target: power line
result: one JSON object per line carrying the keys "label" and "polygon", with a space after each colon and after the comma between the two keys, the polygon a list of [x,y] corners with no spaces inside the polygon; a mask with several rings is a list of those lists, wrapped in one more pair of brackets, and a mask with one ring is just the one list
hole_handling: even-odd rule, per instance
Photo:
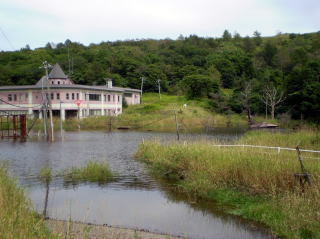
{"label": "power line", "polygon": [[14,46],[7,36],[6,35],[2,28],[0,26],[0,31],[9,44],[11,48],[15,51],[15,47]]}
{"label": "power line", "polygon": [[6,104],[19,108],[34,108],[42,106],[41,105],[41,104],[30,107],[26,106],[21,106],[10,103],[0,98],[0,101]]}

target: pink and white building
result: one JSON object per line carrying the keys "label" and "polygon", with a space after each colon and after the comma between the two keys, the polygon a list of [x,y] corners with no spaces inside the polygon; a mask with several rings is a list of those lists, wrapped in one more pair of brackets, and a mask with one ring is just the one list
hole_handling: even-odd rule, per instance
{"label": "pink and white building", "polygon": [[122,113],[122,103],[125,98],[128,105],[136,104],[140,104],[140,90],[128,88],[114,87],[111,79],[106,79],[106,85],[102,86],[93,86],[74,84],[72,80],[65,75],[60,66],[57,63],[53,68],[48,77],[44,76],[34,85],[14,86],[0,86],[0,113],[4,114],[8,112],[15,113],[25,113],[33,117],[37,117],[42,118],[42,112],[41,107],[43,100],[43,95],[47,94],[50,99],[54,116],[59,116],[64,120],[69,117],[74,117],[78,115],[81,119],[90,116],[94,116],[117,115]]}

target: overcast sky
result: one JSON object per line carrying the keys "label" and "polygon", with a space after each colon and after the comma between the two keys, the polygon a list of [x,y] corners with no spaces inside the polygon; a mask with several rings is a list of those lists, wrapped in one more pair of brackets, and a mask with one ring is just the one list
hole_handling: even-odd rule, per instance
{"label": "overcast sky", "polygon": [[27,44],[32,48],[45,46],[46,42],[63,42],[68,39],[86,44],[117,40],[151,38],[156,39],[170,38],[175,39],[181,34],[185,36],[192,34],[207,37],[220,37],[226,28],[232,33],[237,32],[242,36],[251,35],[256,29],[264,36],[276,35],[278,32],[301,33],[320,31],[320,0],[52,0],[0,0],[0,50],[8,50],[19,49]]}

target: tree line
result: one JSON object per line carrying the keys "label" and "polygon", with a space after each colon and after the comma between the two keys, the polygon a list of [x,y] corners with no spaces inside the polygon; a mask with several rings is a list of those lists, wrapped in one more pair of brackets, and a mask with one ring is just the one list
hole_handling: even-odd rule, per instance
{"label": "tree line", "polygon": [[28,45],[18,51],[10,52],[0,52],[0,85],[22,85],[33,84],[43,75],[43,71],[39,67],[44,60],[53,63],[58,62],[76,84],[100,85],[105,84],[104,78],[112,78],[115,85],[125,87],[140,88],[141,77],[144,77],[144,91],[154,92],[158,90],[157,80],[161,79],[161,91],[175,94],[184,94],[190,98],[207,98],[209,109],[223,113],[234,112],[238,113],[245,112],[249,114],[266,114],[272,117],[282,114],[286,114],[295,119],[319,120],[320,116],[320,32],[301,34],[284,34],[280,33],[272,37],[264,37],[257,31],[251,36],[242,37],[239,33],[232,34],[226,30],[220,38],[205,38],[192,35],[186,37],[181,35],[176,40],[168,39],[158,40],[148,39],[107,42],[85,46],[80,43],[67,40],[54,46],[49,43],[32,51]]}

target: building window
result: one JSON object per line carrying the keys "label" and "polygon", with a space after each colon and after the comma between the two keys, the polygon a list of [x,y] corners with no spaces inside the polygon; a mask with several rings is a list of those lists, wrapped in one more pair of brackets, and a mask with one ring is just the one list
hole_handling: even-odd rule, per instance
{"label": "building window", "polygon": [[72,100],[76,99],[75,98],[75,96],[73,92],[72,94]]}
{"label": "building window", "polygon": [[66,99],[69,100],[69,93],[66,93]]}
{"label": "building window", "polygon": [[54,93],[51,93],[51,100],[55,99],[54,98]]}
{"label": "building window", "polygon": [[76,93],[76,99],[79,100],[79,93]]}
{"label": "building window", "polygon": [[60,85],[60,81],[58,81],[59,86]]}
{"label": "building window", "polygon": [[113,95],[113,102],[115,102],[115,95]]}
{"label": "building window", "polygon": [[56,99],[59,100],[60,100],[60,93],[57,93],[56,95]]}
{"label": "building window", "polygon": [[17,101],[17,95],[15,94],[12,96],[14,97],[14,101]]}
{"label": "building window", "polygon": [[10,93],[8,96],[8,101],[12,101],[12,95]]}
{"label": "building window", "polygon": [[25,94],[25,99],[28,99],[28,93]]}
{"label": "building window", "polygon": [[131,93],[124,93],[124,96],[127,97],[132,97],[134,95]]}
{"label": "building window", "polygon": [[89,101],[100,101],[100,94],[89,94]]}
{"label": "building window", "polygon": [[118,102],[120,102],[120,96],[118,94]]}
{"label": "building window", "polygon": [[109,94],[108,96],[108,102],[112,101],[111,100],[111,96]]}

